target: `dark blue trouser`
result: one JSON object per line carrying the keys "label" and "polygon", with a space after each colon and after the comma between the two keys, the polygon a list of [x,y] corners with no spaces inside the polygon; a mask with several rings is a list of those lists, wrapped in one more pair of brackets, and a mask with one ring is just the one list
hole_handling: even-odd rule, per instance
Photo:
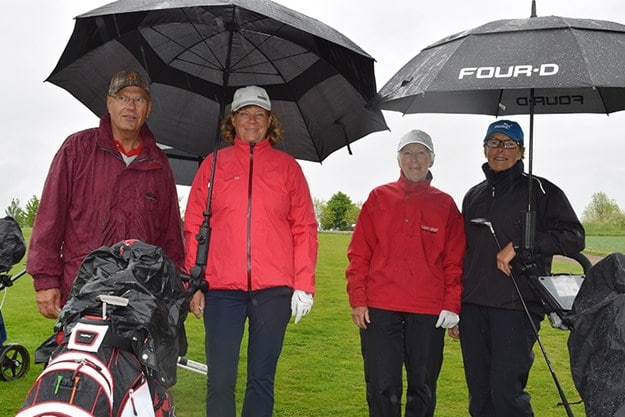
{"label": "dark blue trouser", "polygon": [[235,394],[240,348],[246,319],[248,320],[247,381],[245,395],[242,408],[242,417],[271,417],[274,403],[274,379],[287,325],[291,316],[290,305],[292,290],[287,287],[277,287],[253,292],[218,290],[209,290],[205,295],[204,325],[206,334],[205,339],[208,377],[207,388],[206,415],[213,417],[235,417]]}
{"label": "dark blue trouser", "polygon": [[401,407],[403,367],[406,367],[407,383],[405,417],[433,417],[436,401],[436,385],[443,359],[444,329],[434,327],[438,316],[397,312],[373,308],[369,308],[370,322],[367,329],[360,331],[362,351],[370,417],[401,417]]}
{"label": "dark blue trouser", "polygon": [[[516,310],[499,309],[464,303],[461,310],[460,331],[460,338],[466,379],[469,392],[469,412],[472,417],[530,417],[534,415],[530,402],[530,396],[525,390],[529,374],[534,358],[532,349],[536,339],[525,312]],[[539,329],[540,321],[539,317],[532,317],[537,329]]]}
{"label": "dark blue trouser", "polygon": [[0,311],[0,346],[2,346],[7,339],[7,335],[5,326],[1,310]]}

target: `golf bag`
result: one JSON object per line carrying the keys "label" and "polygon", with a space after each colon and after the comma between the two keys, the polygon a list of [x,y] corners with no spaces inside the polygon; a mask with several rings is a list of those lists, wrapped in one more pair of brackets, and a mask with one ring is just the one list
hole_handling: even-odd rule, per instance
{"label": "golf bag", "polygon": [[568,341],[572,377],[576,388],[583,400],[587,417],[625,417],[625,411],[625,341],[625,258],[625,254],[614,253],[607,256],[590,268],[573,305],[569,319],[573,325]]}
{"label": "golf bag", "polygon": [[114,337],[110,330],[110,321],[94,317],[85,317],[80,319],[69,336],[65,337],[53,354],[51,359],[30,390],[23,408],[15,417],[29,417],[53,415],[78,417],[83,416],[118,416],[122,417],[141,416],[156,416],[169,417],[174,415],[169,394],[156,380],[147,376],[142,365],[122,339]]}
{"label": "golf bag", "polygon": [[137,241],[125,241],[111,247],[103,247],[89,254],[82,263],[68,301],[62,310],[55,326],[57,331],[37,350],[35,361],[48,364],[30,390],[22,409],[16,417],[54,416],[157,417],[174,417],[175,413],[172,400],[167,389],[175,383],[177,358],[186,352],[186,341],[182,327],[188,311],[188,304],[183,284],[173,263],[162,252],[160,248]]}
{"label": "golf bag", "polygon": [[8,216],[0,219],[0,273],[8,272],[14,264],[18,263],[23,257],[26,251],[26,247],[20,226],[12,217]]}

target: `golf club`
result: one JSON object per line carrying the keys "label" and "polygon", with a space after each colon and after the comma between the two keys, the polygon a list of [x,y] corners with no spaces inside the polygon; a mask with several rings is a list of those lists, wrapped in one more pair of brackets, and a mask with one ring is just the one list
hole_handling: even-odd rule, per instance
{"label": "golf club", "polygon": [[[565,394],[560,384],[553,367],[542,342],[535,324],[532,319],[523,297],[521,293],[516,280],[512,272],[509,274],[529,322],[545,360],[567,413],[567,417],[573,417],[573,414]],[[488,227],[494,239],[499,251],[503,250],[497,237],[491,222],[485,218],[475,218],[470,221],[475,224]]]}
{"label": "golf club", "polygon": [[193,372],[198,373],[203,375],[207,375],[207,365],[182,357],[178,357],[177,365],[181,368],[189,370]]}

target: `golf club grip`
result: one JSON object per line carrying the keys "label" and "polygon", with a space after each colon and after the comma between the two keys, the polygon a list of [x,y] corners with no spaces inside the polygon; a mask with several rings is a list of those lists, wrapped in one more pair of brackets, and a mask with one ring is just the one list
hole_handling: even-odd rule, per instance
{"label": "golf club grip", "polygon": [[532,252],[530,251],[534,249],[535,236],[536,220],[536,211],[524,211],[521,216],[522,238],[522,249]]}

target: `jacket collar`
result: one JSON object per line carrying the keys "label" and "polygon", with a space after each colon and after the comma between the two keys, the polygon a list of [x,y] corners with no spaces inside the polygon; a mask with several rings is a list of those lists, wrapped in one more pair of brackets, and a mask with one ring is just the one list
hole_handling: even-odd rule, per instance
{"label": "jacket collar", "polygon": [[[250,143],[235,137],[234,141],[234,145],[237,149],[242,150],[249,153],[251,145]],[[255,143],[254,148],[255,153],[262,151],[266,149],[271,148],[271,144],[267,137],[261,141]]]}
{"label": "jacket collar", "polygon": [[401,187],[403,189],[408,192],[417,192],[422,191],[430,187],[430,184],[433,178],[431,171],[428,170],[425,180],[417,182],[412,182],[406,179],[400,171],[400,176],[397,182]]}
{"label": "jacket collar", "polygon": [[507,170],[498,172],[492,170],[487,162],[482,165],[482,169],[485,174],[487,181],[491,186],[498,187],[513,182],[517,178],[523,175],[524,165],[522,160],[518,160],[512,167]]}
{"label": "jacket collar", "polygon": [[[97,138],[97,142],[100,147],[102,147],[117,151],[112,132],[111,118],[109,113],[106,113],[100,118],[99,127]],[[156,158],[152,151],[153,151],[156,142],[152,133],[146,123],[141,128],[140,133],[143,143],[143,144],[140,156],[147,156],[151,158]]]}

